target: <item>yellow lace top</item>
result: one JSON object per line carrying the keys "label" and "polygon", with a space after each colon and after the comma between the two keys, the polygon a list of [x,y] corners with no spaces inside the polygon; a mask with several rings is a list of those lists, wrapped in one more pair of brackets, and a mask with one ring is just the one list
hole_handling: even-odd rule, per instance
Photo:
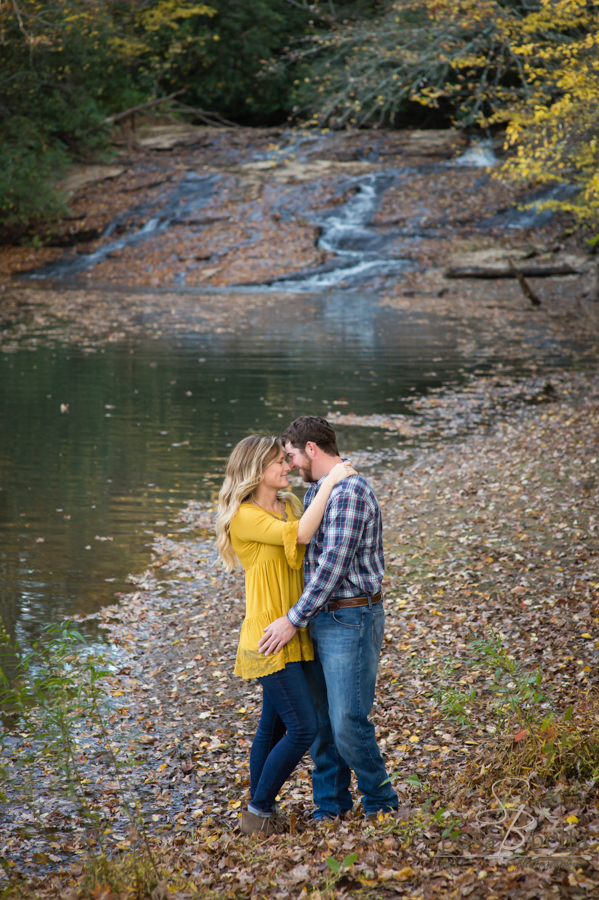
{"label": "yellow lace top", "polygon": [[304,586],[302,566],[305,547],[296,543],[299,520],[295,515],[290,503],[286,501],[287,520],[265,511],[253,503],[243,503],[231,521],[230,532],[232,546],[246,573],[246,615],[242,625],[234,673],[245,679],[256,678],[279,671],[288,663],[314,659],[312,644],[306,629],[300,629],[276,655],[262,656],[257,648],[266,626],[286,613],[300,597]]}

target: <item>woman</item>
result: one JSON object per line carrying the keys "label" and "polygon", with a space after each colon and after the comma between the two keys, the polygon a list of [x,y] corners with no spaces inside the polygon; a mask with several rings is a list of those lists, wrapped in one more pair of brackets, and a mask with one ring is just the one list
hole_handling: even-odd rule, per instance
{"label": "woman", "polygon": [[287,612],[299,598],[303,590],[302,562],[305,548],[319,527],[332,488],[344,478],[357,474],[349,463],[338,464],[324,480],[314,500],[304,514],[299,500],[287,490],[289,467],[280,439],[252,434],[244,439],[232,450],[220,495],[216,529],[219,555],[229,572],[240,564],[246,570],[246,615],[242,626],[234,673],[246,679],[257,678],[263,688],[263,707],[257,733],[250,754],[250,804],[240,820],[243,833],[285,831],[287,826],[275,812],[275,796],[316,737],[318,725],[316,713],[301,663],[315,658],[307,629],[300,629],[278,654],[267,656],[260,654],[257,645],[267,625]]}

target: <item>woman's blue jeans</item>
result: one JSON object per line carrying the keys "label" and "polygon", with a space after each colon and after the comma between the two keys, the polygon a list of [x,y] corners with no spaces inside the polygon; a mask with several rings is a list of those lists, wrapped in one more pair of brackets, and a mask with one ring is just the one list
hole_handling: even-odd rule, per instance
{"label": "woman's blue jeans", "polygon": [[353,804],[349,789],[352,768],[356,775],[366,815],[398,808],[398,798],[390,784],[376,739],[374,726],[368,717],[373,706],[379,657],[383,638],[385,616],[382,601],[370,607],[341,608],[334,612],[322,611],[310,621],[310,634],[314,646],[315,661],[305,663],[305,672],[316,706],[319,722],[318,736],[311,748],[311,755],[314,762],[313,785],[316,818],[335,817],[351,809]]}
{"label": "woman's blue jeans", "polygon": [[252,806],[267,814],[273,810],[277,794],[316,737],[318,729],[318,718],[301,662],[288,663],[283,670],[257,679],[263,687],[263,707],[257,732],[252,745],[250,756],[250,790]]}

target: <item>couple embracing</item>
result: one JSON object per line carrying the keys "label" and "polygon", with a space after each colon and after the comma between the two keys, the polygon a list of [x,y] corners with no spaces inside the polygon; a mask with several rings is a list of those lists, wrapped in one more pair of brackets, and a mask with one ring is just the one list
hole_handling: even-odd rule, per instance
{"label": "couple embracing", "polygon": [[[257,679],[263,687],[263,708],[250,755],[250,802],[240,821],[244,834],[284,832],[288,826],[276,807],[276,796],[308,749],[313,761],[314,818],[320,820],[342,816],[353,807],[349,788],[352,769],[356,775],[366,816],[397,809],[399,801],[388,780],[369,714],[373,704],[377,670],[384,629],[384,614],[381,590],[384,568],[381,513],[373,491],[366,480],[340,458],[334,430],[326,420],[316,416],[302,416],[289,425],[281,439],[254,435],[244,438],[232,451],[219,497],[217,540],[219,554],[229,572],[240,563],[246,571],[246,613],[241,632],[234,673],[246,679]],[[294,467],[310,485],[302,505],[288,489],[287,473]]]}

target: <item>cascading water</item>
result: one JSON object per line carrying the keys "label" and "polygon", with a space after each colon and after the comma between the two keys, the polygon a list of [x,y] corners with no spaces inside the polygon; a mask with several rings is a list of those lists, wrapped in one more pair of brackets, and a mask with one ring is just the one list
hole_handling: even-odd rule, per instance
{"label": "cascading water", "polygon": [[108,237],[127,224],[142,221],[150,215],[142,226],[104,245],[94,252],[71,258],[64,258],[29,274],[30,278],[62,278],[77,275],[99,263],[112,253],[141,242],[166,230],[171,226],[190,219],[210,200],[220,176],[216,175],[201,176],[192,171],[188,171],[174,189],[165,195],[162,204],[160,198],[149,203],[145,203],[114,219],[103,232],[102,237]]}
{"label": "cascading water", "polygon": [[[226,286],[202,286],[202,291],[263,290],[308,293],[340,287],[351,287],[401,274],[414,265],[410,258],[414,242],[438,238],[442,221],[424,223],[416,214],[402,224],[371,224],[383,195],[389,187],[424,175],[432,180],[449,167],[467,167],[488,169],[497,163],[492,140],[472,139],[470,147],[462,154],[447,162],[382,169],[359,175],[333,174],[330,183],[338,198],[342,192],[353,191],[352,197],[332,210],[318,209],[326,170],[308,179],[316,191],[316,201],[313,205],[302,189],[290,191],[278,188],[277,181],[266,183],[269,194],[268,216],[275,211],[283,221],[302,219],[319,229],[317,245],[323,256],[322,264],[306,269],[281,273],[262,283],[237,283]],[[25,276],[38,279],[73,278],[101,263],[112,254],[164,233],[174,225],[189,226],[186,239],[192,244],[202,239],[203,220],[200,212],[213,198],[218,184],[229,185],[247,176],[234,167],[221,173],[199,174],[190,168],[174,186],[165,187],[158,195],[115,218],[101,236],[104,240],[114,237],[90,253],[72,253]],[[525,208],[513,206],[479,220],[472,227],[482,232],[530,229],[545,225],[552,215],[552,210],[539,208],[545,200],[561,199],[577,189],[567,185],[555,185],[530,195],[530,205]],[[284,172],[285,166],[326,161],[327,135],[286,132],[281,143],[251,157],[259,162],[263,161]],[[257,206],[255,197],[238,201],[244,223],[262,221],[264,207]],[[186,286],[186,271],[172,274],[173,288],[180,291],[197,290]],[[260,240],[258,224],[255,233],[244,239],[249,242]],[[379,156],[378,148],[367,152],[376,161]],[[481,185],[488,181],[489,173],[481,172]]]}
{"label": "cascading water", "polygon": [[471,144],[465,152],[447,163],[448,166],[489,167],[496,165],[498,161],[494,151],[494,144],[492,139],[472,139]]}
{"label": "cascading water", "polygon": [[[562,200],[576,195],[578,189],[576,185],[562,183],[543,188],[535,192],[530,198],[530,202],[523,207],[513,206],[486,219],[480,226],[483,230],[496,229],[522,230],[539,228],[547,225],[553,215],[553,210],[544,206],[545,201]],[[447,166],[490,167],[495,166],[499,161],[494,150],[494,143],[492,139],[474,139],[466,151],[456,158],[448,162]]]}
{"label": "cascading water", "polygon": [[376,271],[380,275],[405,270],[410,264],[408,260],[385,254],[385,249],[398,235],[389,233],[381,234],[367,227],[381,196],[396,177],[392,172],[369,174],[360,178],[353,179],[352,184],[358,187],[354,197],[334,212],[312,221],[322,229],[317,247],[323,252],[333,254],[334,258],[314,269],[280,277],[273,280],[272,285],[292,291],[313,291],[338,286],[349,281],[356,283],[364,276]]}

